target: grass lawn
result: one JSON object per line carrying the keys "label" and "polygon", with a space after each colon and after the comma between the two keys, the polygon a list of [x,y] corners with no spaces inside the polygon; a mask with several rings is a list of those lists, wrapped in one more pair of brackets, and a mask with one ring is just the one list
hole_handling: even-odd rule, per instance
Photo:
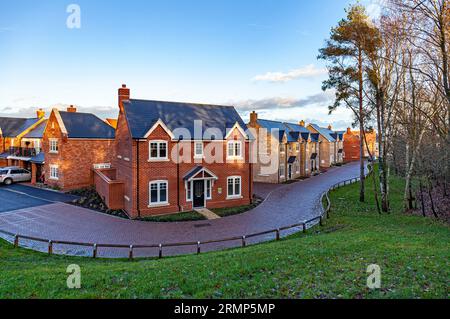
{"label": "grass lawn", "polygon": [[192,221],[196,221],[207,220],[207,218],[200,214],[194,211],[190,212],[187,212],[174,214],[158,216],[141,218],[140,221],[153,222],[175,222]]}
{"label": "grass lawn", "polygon": [[[21,249],[16,249],[4,242],[0,242],[0,298],[198,298],[413,298],[449,298],[449,256],[450,231],[448,226],[434,220],[416,216],[408,216],[401,213],[402,180],[394,179],[391,186],[393,212],[389,215],[378,216],[371,195],[367,192],[368,204],[358,203],[358,184],[332,192],[332,217],[324,227],[309,231],[306,235],[300,234],[284,240],[245,248],[186,257],[169,258],[161,260],[117,261],[49,256]],[[66,267],[71,264],[80,264],[82,289],[77,290],[66,289]],[[366,270],[369,264],[378,264],[381,268],[382,281],[380,290],[369,290],[366,286],[367,275]],[[370,190],[372,185],[369,180],[366,187]]]}

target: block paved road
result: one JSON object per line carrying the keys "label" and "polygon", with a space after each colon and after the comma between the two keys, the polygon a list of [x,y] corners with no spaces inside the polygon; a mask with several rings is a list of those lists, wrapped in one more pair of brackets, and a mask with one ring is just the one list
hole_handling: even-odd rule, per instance
{"label": "block paved road", "polygon": [[[141,245],[166,244],[184,242],[209,241],[261,232],[305,221],[318,216],[320,212],[320,198],[322,193],[338,182],[359,176],[359,163],[353,163],[337,168],[333,168],[321,175],[289,185],[275,186],[273,191],[263,203],[247,213],[210,221],[169,223],[152,223],[121,219],[59,202],[22,209],[0,214],[0,229],[8,232],[54,240],[104,244]],[[91,247],[54,245],[54,253],[87,256],[93,253]],[[128,257],[128,249],[99,248],[97,256],[111,258]],[[164,256],[194,253],[196,246],[164,248]],[[202,245],[202,251],[219,250],[239,246],[242,241]],[[158,255],[158,248],[135,249],[135,257],[154,257]],[[22,241],[21,245],[37,250],[46,251],[48,245]],[[249,244],[275,239],[274,235],[268,235],[248,240]],[[264,185],[264,192],[267,193],[267,185]],[[13,238],[5,238],[11,242]]]}

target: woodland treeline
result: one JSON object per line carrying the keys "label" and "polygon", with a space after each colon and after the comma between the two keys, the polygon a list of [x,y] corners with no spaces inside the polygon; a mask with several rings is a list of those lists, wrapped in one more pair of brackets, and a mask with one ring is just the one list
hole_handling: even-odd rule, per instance
{"label": "woodland treeline", "polygon": [[[376,129],[380,155],[376,160],[380,169],[374,185],[368,185],[363,178],[360,187],[360,200],[364,201],[367,196],[375,195],[380,213],[390,212],[389,174],[402,175],[406,181],[404,196],[405,209],[419,212],[426,216],[449,219],[450,211],[450,170],[450,90],[449,65],[450,30],[450,9],[449,0],[385,0],[383,4],[381,17],[372,20],[362,5],[357,4],[348,8],[346,18],[340,21],[331,31],[330,37],[320,51],[319,58],[327,62],[330,77],[323,84],[323,90],[335,90],[335,103],[329,107],[331,112],[340,107],[346,107],[352,110],[355,118],[355,126],[359,127],[361,136],[371,129]],[[361,159],[361,176],[364,177],[364,163]],[[362,138],[360,147],[361,155],[365,146]]]}

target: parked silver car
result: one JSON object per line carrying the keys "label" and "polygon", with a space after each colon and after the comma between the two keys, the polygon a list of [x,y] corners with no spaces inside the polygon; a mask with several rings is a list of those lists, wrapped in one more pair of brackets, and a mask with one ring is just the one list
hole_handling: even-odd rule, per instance
{"label": "parked silver car", "polygon": [[6,185],[11,185],[12,183],[19,182],[24,182],[31,181],[31,172],[25,169],[17,167],[2,167],[4,168],[0,168],[0,183],[2,183]]}

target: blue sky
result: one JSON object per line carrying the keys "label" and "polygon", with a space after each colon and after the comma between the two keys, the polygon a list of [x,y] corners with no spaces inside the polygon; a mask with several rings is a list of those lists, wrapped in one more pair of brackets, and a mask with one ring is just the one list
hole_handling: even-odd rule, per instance
{"label": "blue sky", "polygon": [[[249,110],[257,109],[261,117],[291,121],[303,119],[324,124],[332,123],[337,128],[344,128],[352,122],[350,111],[340,110],[331,116],[327,116],[328,95],[321,91],[321,82],[327,77],[323,63],[315,59],[332,26],[345,15],[344,10],[353,1],[341,0],[134,0],[127,1],[85,0],[61,1],[57,0],[19,0],[3,3],[0,15],[0,115],[27,116],[39,107],[48,108],[70,104],[77,105],[80,110],[94,112],[102,116],[114,116],[117,110],[117,88],[124,82],[130,87],[134,98],[154,99],[235,105],[246,120]],[[67,29],[67,6],[73,2],[81,7],[81,29]],[[364,4],[369,4],[371,12],[375,11],[375,0],[364,0]]]}

